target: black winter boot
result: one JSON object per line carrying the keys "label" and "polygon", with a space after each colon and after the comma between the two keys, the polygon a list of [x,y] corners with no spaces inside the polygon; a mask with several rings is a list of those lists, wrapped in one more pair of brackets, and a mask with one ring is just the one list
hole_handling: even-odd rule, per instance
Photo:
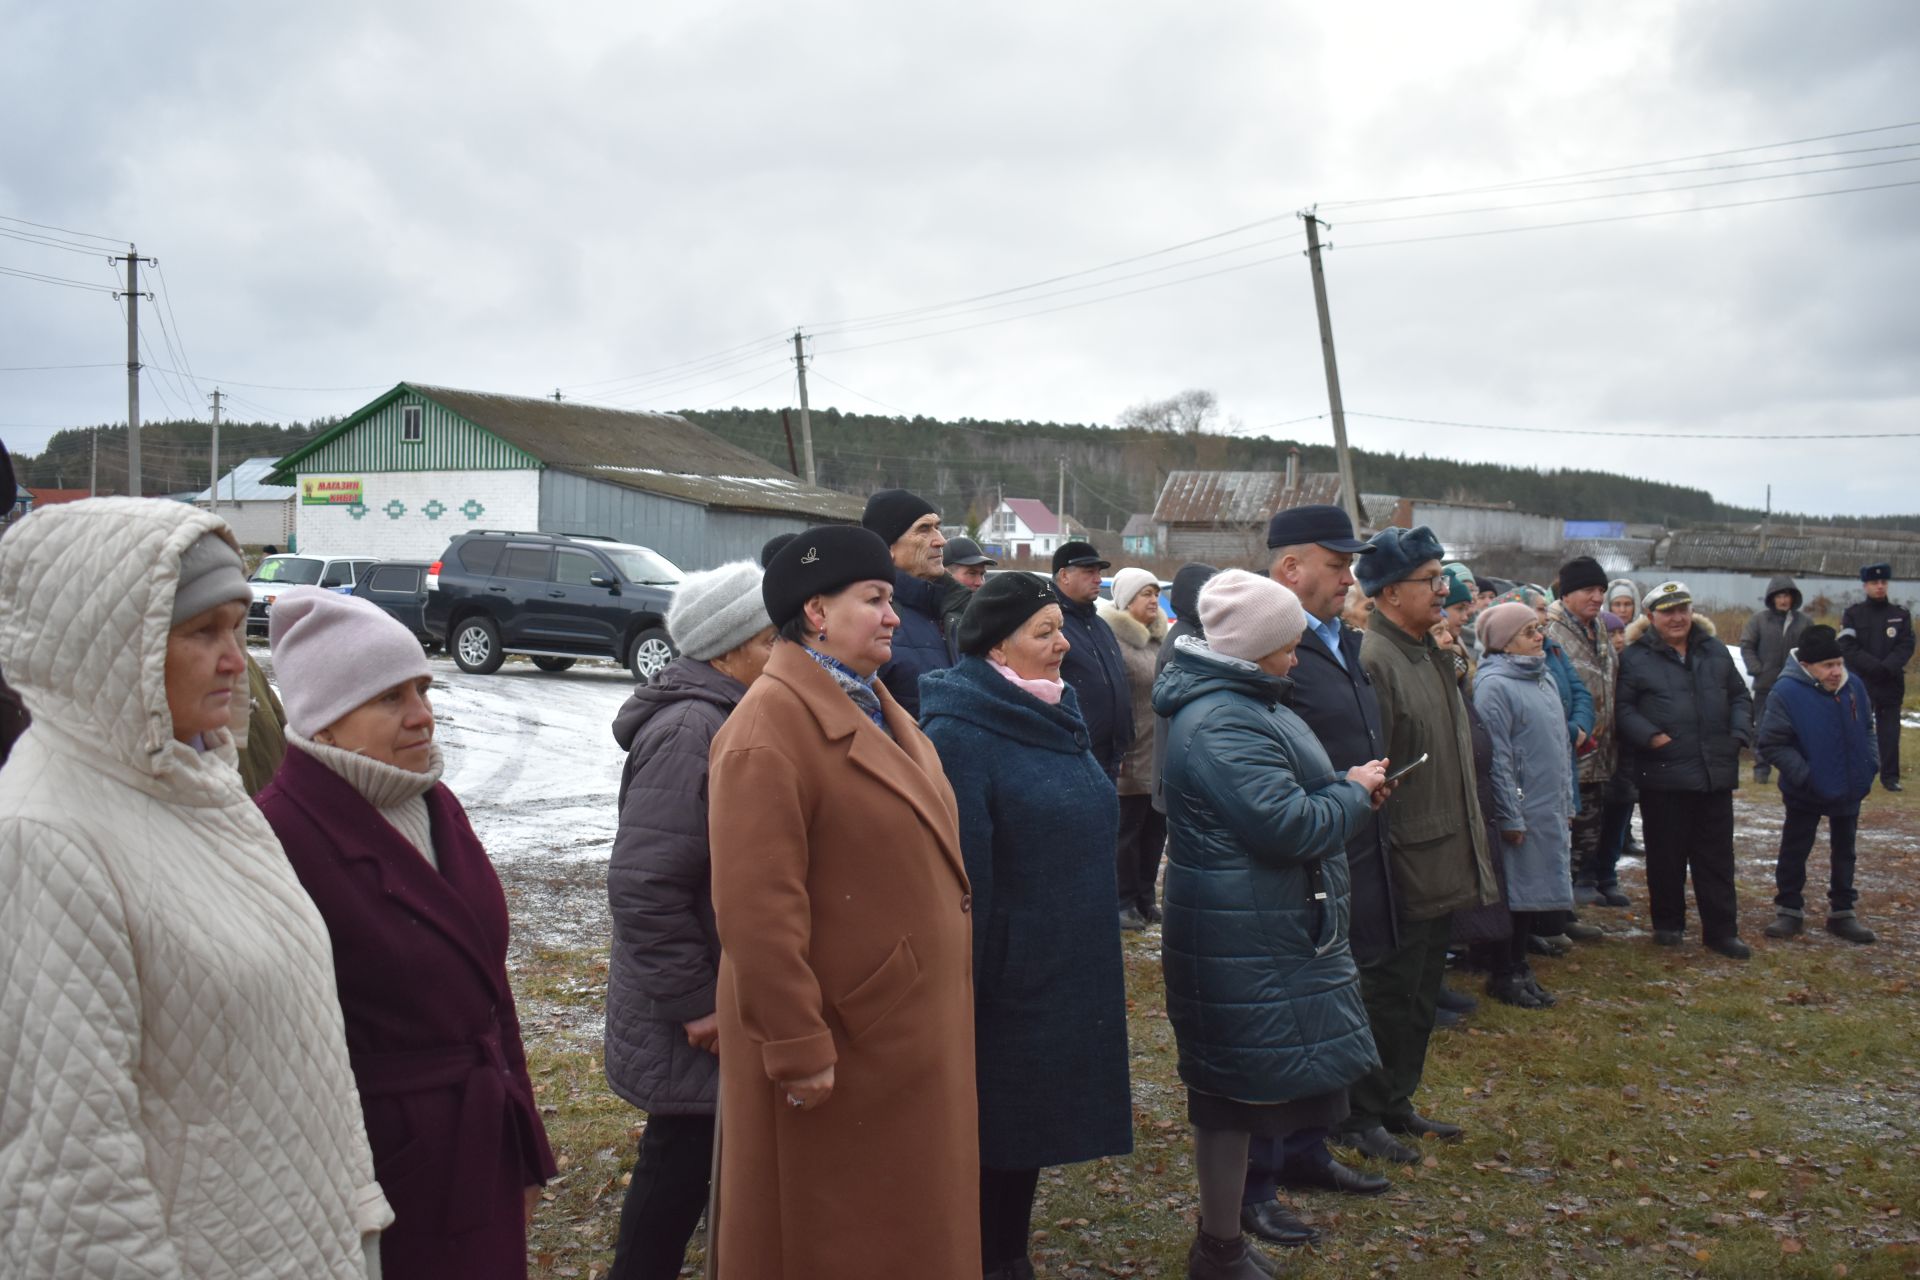
{"label": "black winter boot", "polygon": [[1831,934],[1850,942],[1863,945],[1876,943],[1876,935],[1864,926],[1851,913],[1843,916],[1830,915],[1826,922],[1826,930]]}
{"label": "black winter boot", "polygon": [[1218,1239],[1201,1230],[1196,1232],[1196,1238],[1189,1250],[1187,1280],[1268,1280],[1277,1273],[1277,1264],[1251,1245],[1243,1234],[1229,1240]]}
{"label": "black winter boot", "polygon": [[1801,933],[1803,929],[1803,918],[1798,914],[1790,914],[1785,911],[1779,911],[1774,922],[1763,928],[1764,935],[1769,938],[1779,940],[1789,939]]}

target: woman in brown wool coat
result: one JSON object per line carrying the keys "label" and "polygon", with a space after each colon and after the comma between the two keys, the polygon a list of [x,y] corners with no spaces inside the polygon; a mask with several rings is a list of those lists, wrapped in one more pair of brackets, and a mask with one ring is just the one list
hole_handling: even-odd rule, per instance
{"label": "woman in brown wool coat", "polygon": [[979,1280],[978,1145],[972,1006],[971,898],[959,841],[955,801],[934,748],[873,675],[891,655],[893,567],[887,546],[864,528],[839,526],[809,530],[772,557],[762,587],[769,616],[782,635],[766,668],[713,741],[710,775],[712,893],[722,950],[718,989],[721,1082],[718,1175],[710,1214],[711,1274],[722,1280]]}

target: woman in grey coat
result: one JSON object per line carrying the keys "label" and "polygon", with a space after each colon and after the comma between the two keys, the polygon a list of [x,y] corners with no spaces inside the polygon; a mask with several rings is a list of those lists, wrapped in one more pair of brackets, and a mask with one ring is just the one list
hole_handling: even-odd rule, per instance
{"label": "woman in grey coat", "polygon": [[681,655],[627,700],[612,725],[615,739],[628,754],[619,791],[619,823],[607,875],[613,927],[605,1037],[606,1072],[613,1092],[649,1114],[623,1206],[611,1280],[667,1280],[680,1272],[687,1244],[708,1201],[718,1074],[715,988],[720,954],[709,881],[707,772],[711,740],[766,665],[775,637],[762,600],[760,569],[746,561],[687,577],[675,590],[667,628]]}
{"label": "woman in grey coat", "polygon": [[1541,1008],[1554,1002],[1540,987],[1527,962],[1526,940],[1535,933],[1558,932],[1559,919],[1538,923],[1535,914],[1564,912],[1573,908],[1570,827],[1574,804],[1572,776],[1567,767],[1566,720],[1560,695],[1547,667],[1544,652],[1545,626],[1528,604],[1511,603],[1494,606],[1480,618],[1479,634],[1486,653],[1476,677],[1475,707],[1492,740],[1491,790],[1500,837],[1507,904],[1515,919],[1510,942],[1489,980],[1488,990],[1497,1000],[1527,1008]]}

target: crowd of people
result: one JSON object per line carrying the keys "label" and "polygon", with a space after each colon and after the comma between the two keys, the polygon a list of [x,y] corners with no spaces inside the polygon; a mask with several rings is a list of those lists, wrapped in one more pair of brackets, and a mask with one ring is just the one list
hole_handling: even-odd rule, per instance
{"label": "crowd of people", "polygon": [[[1691,896],[1706,947],[1742,960],[1733,871],[1733,799],[1746,749],[1784,799],[1772,938],[1803,930],[1808,857],[1823,817],[1833,845],[1826,931],[1865,944],[1853,880],[1859,807],[1874,782],[1898,788],[1898,705],[1913,632],[1876,565],[1838,632],[1809,620],[1791,580],[1775,581],[1734,657],[1678,580],[1641,592],[1580,556],[1547,587],[1498,589],[1419,527],[1360,537],[1339,507],[1289,508],[1271,519],[1265,572],[1187,564],[1167,583],[1070,540],[1043,574],[1000,568],[915,493],[882,490],[859,525],[816,527],[681,583],[666,621],[679,656],[619,708],[611,732],[624,756],[607,890],[612,919],[604,1061],[612,1091],[646,1114],[612,1265],[617,1280],[677,1276],[703,1214],[713,1277],[1031,1278],[1032,1213],[1042,1170],[1133,1150],[1125,933],[1157,927],[1200,1213],[1186,1264],[1194,1280],[1255,1280],[1320,1233],[1278,1198],[1282,1187],[1372,1196],[1460,1126],[1424,1113],[1419,1091],[1434,1031],[1473,1010],[1448,971],[1483,969],[1489,998],[1535,1012],[1555,1005],[1533,962],[1607,936],[1579,913],[1631,906],[1617,876],[1639,810],[1654,944],[1681,945]],[[175,503],[104,498],[35,513],[0,541],[0,664],[31,716],[0,773],[0,1191],[13,1223],[0,1250],[7,1274],[524,1277],[526,1230],[555,1163],[530,1081],[507,971],[508,910],[491,862],[441,774],[427,664],[414,637],[368,602],[306,587],[279,597],[269,637],[278,696],[239,639],[248,596],[238,545],[219,518]]]}

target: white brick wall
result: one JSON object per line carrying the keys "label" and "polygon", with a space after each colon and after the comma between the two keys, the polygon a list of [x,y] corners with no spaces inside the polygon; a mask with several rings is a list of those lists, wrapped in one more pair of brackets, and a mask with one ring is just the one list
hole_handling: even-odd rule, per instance
{"label": "white brick wall", "polygon": [[539,474],[538,470],[501,470],[362,473],[364,511],[356,518],[348,507],[300,505],[297,509],[297,547],[301,553],[434,560],[457,533],[472,528],[535,530],[539,527]]}

